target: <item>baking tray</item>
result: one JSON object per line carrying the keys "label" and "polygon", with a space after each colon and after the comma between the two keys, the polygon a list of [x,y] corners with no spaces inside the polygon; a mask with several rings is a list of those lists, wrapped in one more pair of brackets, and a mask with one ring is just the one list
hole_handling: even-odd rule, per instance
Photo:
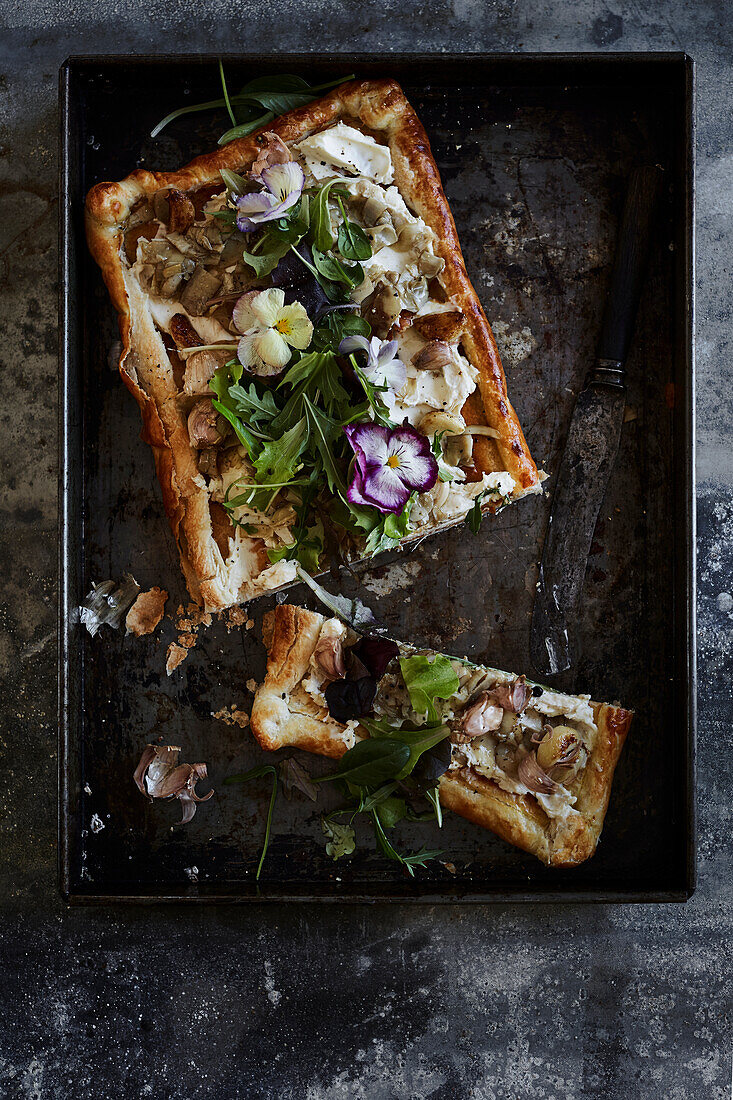
{"label": "baking tray", "polygon": [[[143,586],[164,585],[173,608],[186,599],[148,448],[139,440],[139,414],[115,370],[116,318],[83,238],[83,197],[93,182],[124,177],[135,164],[168,171],[212,146],[224,124],[221,116],[189,115],[151,142],[149,129],[168,110],[218,95],[214,57],[72,58],[61,70],[63,153],[61,187],[60,802],[60,872],[62,893],[70,902],[310,900],[333,901],[681,901],[694,890],[694,630],[692,61],[682,54],[596,55],[464,55],[368,57],[240,56],[225,59],[232,88],[263,72],[295,71],[318,83],[342,74],[392,75],[402,82],[429,133],[472,276],[503,350],[510,391],[535,458],[555,472],[575,395],[593,355],[626,177],[635,163],[661,162],[667,184],[628,369],[628,415],[616,468],[597,527],[585,582],[577,665],[556,686],[591,690],[596,699],[620,699],[637,712],[617,773],[602,841],[595,857],[575,870],[552,871],[483,830],[449,814],[441,833],[421,825],[400,830],[403,847],[440,843],[456,873],[437,862],[411,880],[373,853],[367,836],[356,858],[334,863],[325,855],[318,814],[306,801],[278,802],[270,851],[259,886],[254,882],[268,794],[266,784],[224,788],[223,779],[265,758],[246,731],[213,718],[211,713],[252,700],[246,684],[264,671],[258,625],[275,598],[263,598],[249,607],[256,628],[228,633],[222,621],[207,629],[179,672],[167,680],[162,666],[174,625],[166,619],[156,639],[135,640],[104,628],[94,640],[76,623],[75,608],[93,581],[131,571]],[[362,576],[368,599],[393,635],[516,671],[528,668],[528,634],[536,571],[550,500],[525,500],[484,525],[476,538],[463,527],[428,539],[412,552],[381,560]],[[179,805],[143,801],[130,780],[143,744],[159,738],[183,746],[182,760],[206,760],[216,793],[187,828],[176,827]],[[353,594],[358,581],[346,574],[338,584]]]}

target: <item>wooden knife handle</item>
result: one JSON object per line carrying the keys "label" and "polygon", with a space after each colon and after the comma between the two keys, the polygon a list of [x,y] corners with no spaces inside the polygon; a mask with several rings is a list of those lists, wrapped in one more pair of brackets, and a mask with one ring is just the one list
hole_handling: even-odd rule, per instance
{"label": "wooden knife handle", "polygon": [[[660,166],[647,166],[634,169],[631,175],[620,227],[597,355],[597,359],[605,361],[605,370],[613,363],[619,372],[623,370],[632,334],[648,256],[655,208],[661,186],[662,170]],[[620,372],[619,384],[623,380]]]}

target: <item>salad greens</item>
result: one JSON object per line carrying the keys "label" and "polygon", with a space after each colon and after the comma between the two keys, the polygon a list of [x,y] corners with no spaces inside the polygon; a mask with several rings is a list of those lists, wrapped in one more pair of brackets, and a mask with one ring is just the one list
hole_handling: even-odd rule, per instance
{"label": "salad greens", "polygon": [[449,658],[441,654],[437,654],[431,659],[421,654],[400,658],[400,665],[403,677],[409,693],[412,706],[417,714],[427,714],[428,722],[437,722],[438,714],[434,704],[436,699],[447,699],[457,692],[460,686],[458,677]]}
{"label": "salad greens", "polygon": [[278,116],[309,103],[324,91],[354,79],[353,74],[313,87],[302,77],[292,74],[281,74],[257,78],[250,81],[234,94],[229,93],[221,60],[219,60],[219,73],[222,89],[222,98],[180,108],[167,115],[151,130],[151,137],[156,137],[169,123],[182,116],[207,110],[226,109],[232,125],[219,139],[220,146],[247,135],[257,129],[270,123]]}
{"label": "salad greens", "polygon": [[[344,805],[320,817],[322,830],[327,839],[326,852],[334,861],[354,853],[356,845],[355,820],[364,814],[372,825],[378,850],[388,858],[400,863],[411,876],[415,868],[442,854],[441,850],[421,849],[417,852],[401,853],[386,835],[401,821],[435,821],[442,827],[442,817],[438,789],[439,779],[449,767],[451,756],[449,740],[452,731],[447,724],[436,721],[420,726],[400,720],[361,717],[359,722],[371,736],[358,742],[344,754],[335,770],[315,779],[299,764],[287,756],[277,766],[267,765],[226,781],[237,782],[267,774],[273,774],[273,790],[260,869],[267,849],[278,774],[288,797],[296,788],[314,801],[320,784],[333,783],[343,796]],[[431,660],[419,654],[400,659],[402,674],[415,710],[435,714],[435,700],[446,698],[459,688],[458,680],[448,657],[437,655]],[[308,579],[335,607],[350,601],[327,593]]]}

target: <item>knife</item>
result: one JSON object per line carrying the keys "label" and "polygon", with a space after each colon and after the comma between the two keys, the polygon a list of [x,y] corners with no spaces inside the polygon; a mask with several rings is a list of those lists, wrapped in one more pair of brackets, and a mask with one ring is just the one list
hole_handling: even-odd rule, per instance
{"label": "knife", "polygon": [[631,175],[624,207],[596,359],[577,398],[559,470],[540,565],[538,587],[534,603],[530,637],[530,656],[538,673],[554,674],[570,667],[572,649],[567,626],[579,598],[595,526],[618,449],[625,408],[624,368],[635,320],[649,248],[654,211],[660,189],[662,170],[658,165],[636,168]]}

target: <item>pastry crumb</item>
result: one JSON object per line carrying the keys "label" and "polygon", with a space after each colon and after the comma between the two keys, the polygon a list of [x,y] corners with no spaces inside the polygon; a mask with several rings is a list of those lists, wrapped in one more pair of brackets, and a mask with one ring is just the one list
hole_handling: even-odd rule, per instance
{"label": "pastry crumb", "polygon": [[248,621],[247,612],[244,608],[239,607],[229,608],[226,614],[226,624],[227,632],[244,625]]}
{"label": "pastry crumb", "polygon": [[166,672],[168,676],[185,660],[188,655],[189,650],[175,643],[171,643],[168,648],[167,652],[166,667]]}
{"label": "pastry crumb", "polygon": [[257,683],[252,677],[246,682],[246,686],[249,691],[254,693],[257,689]]}
{"label": "pastry crumb", "polygon": [[162,619],[166,602],[168,598],[168,591],[155,586],[148,591],[139,594],[126,616],[126,633],[138,637],[150,634],[154,631]]}
{"label": "pastry crumb", "polygon": [[179,645],[187,649],[191,649],[196,645],[197,639],[195,633],[185,632],[179,635],[178,640]]}
{"label": "pastry crumb", "polygon": [[253,629],[255,624],[253,618],[252,620],[251,618],[246,621],[245,625],[245,629],[249,631]]}
{"label": "pastry crumb", "polygon": [[230,708],[224,707],[218,711],[212,713],[212,717],[223,722],[228,725],[232,726],[236,725],[243,729],[249,725],[250,718],[247,712],[238,708],[235,704],[231,704]]}

